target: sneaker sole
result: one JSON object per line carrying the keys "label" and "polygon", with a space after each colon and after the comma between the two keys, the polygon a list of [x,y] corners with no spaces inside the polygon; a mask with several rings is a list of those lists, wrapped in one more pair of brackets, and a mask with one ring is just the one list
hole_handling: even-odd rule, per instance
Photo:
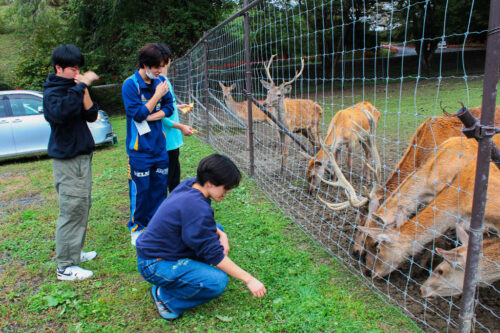
{"label": "sneaker sole", "polygon": [[70,275],[66,275],[58,273],[57,274],[57,278],[58,280],[67,281],[80,280],[84,280],[89,278],[93,276],[93,274],[87,277],[81,278],[80,278],[77,276]]}

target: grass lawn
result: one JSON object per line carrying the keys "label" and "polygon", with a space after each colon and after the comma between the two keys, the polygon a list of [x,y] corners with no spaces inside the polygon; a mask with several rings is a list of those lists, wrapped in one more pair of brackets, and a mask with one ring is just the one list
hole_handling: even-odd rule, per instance
{"label": "grass lawn", "polygon": [[[269,294],[261,299],[252,298],[243,283],[231,278],[226,292],[217,299],[185,313],[179,320],[170,323],[159,318],[148,293],[150,285],[141,278],[136,268],[135,251],[131,245],[126,223],[128,215],[128,191],[126,173],[126,156],[123,145],[125,136],[124,117],[113,117],[112,122],[120,141],[119,145],[97,149],[93,164],[93,200],[85,249],[99,251],[96,260],[82,265],[94,271],[94,279],[78,282],[64,282],[56,280],[55,267],[55,222],[58,214],[57,197],[52,184],[52,161],[47,158],[3,162],[0,167],[0,329],[4,332],[30,331],[75,332],[246,331],[250,332],[341,331],[418,331],[417,327],[394,307],[388,305],[364,286],[359,278],[345,271],[342,265],[311,241],[261,193],[253,181],[247,178],[223,202],[213,204],[217,221],[223,224],[230,238],[231,258],[264,282]],[[190,137],[182,150],[183,179],[193,175],[198,161],[214,150]]]}

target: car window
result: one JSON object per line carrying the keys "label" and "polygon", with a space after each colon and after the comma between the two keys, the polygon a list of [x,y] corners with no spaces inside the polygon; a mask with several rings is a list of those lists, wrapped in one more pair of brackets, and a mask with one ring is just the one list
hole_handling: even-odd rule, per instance
{"label": "car window", "polygon": [[5,117],[7,117],[7,111],[3,97],[0,97],[0,118]]}
{"label": "car window", "polygon": [[10,96],[9,99],[13,116],[17,116],[36,115],[43,113],[43,107],[42,100],[24,96],[19,97],[17,96]]}

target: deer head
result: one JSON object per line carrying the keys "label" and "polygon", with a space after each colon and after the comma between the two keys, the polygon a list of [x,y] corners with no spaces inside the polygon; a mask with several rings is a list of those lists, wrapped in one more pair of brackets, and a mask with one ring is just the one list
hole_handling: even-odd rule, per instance
{"label": "deer head", "polygon": [[236,83],[234,83],[227,87],[220,81],[218,81],[218,82],[222,89],[224,101],[227,103],[229,100],[230,102],[234,101],[232,97],[231,92],[236,86]]}
{"label": "deer head", "polygon": [[269,70],[273,59],[276,55],[272,55],[268,63],[264,65],[266,74],[269,81],[261,80],[262,85],[268,90],[267,98],[264,103],[264,106],[277,107],[284,102],[285,95],[291,91],[291,85],[297,78],[301,76],[304,68],[304,58],[301,59],[301,67],[300,71],[297,71],[293,79],[282,83],[278,86],[276,86],[273,80]]}

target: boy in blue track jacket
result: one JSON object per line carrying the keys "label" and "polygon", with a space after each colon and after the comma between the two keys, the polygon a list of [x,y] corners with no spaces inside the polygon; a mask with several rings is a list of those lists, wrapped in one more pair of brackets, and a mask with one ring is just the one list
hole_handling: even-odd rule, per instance
{"label": "boy in blue track jacket", "polygon": [[263,297],[267,292],[265,286],[254,277],[242,269],[228,257],[229,247],[228,239],[221,226],[215,222],[211,199],[220,202],[235,187],[239,184],[241,177],[239,170],[229,158],[222,155],[214,154],[201,159],[197,171],[197,177],[188,179],[182,182],[159,207],[146,230],[137,240],[138,269],[144,279],[152,284],[151,296],[161,317],[168,320],[175,320],[186,310],[205,303],[218,296],[225,290],[228,280],[227,274],[244,282],[255,297]]}
{"label": "boy in blue track jacket", "polygon": [[158,44],[147,44],[139,51],[139,67],[134,74],[125,80],[122,89],[122,95],[126,111],[127,125],[126,150],[128,155],[130,208],[131,214],[128,226],[131,233],[131,242],[134,246],[137,238],[147,225],[158,207],[167,195],[168,159],[165,143],[165,134],[162,124],[162,119],[171,115],[173,111],[173,100],[167,84],[161,74],[164,68],[171,60],[171,52],[166,46]]}

